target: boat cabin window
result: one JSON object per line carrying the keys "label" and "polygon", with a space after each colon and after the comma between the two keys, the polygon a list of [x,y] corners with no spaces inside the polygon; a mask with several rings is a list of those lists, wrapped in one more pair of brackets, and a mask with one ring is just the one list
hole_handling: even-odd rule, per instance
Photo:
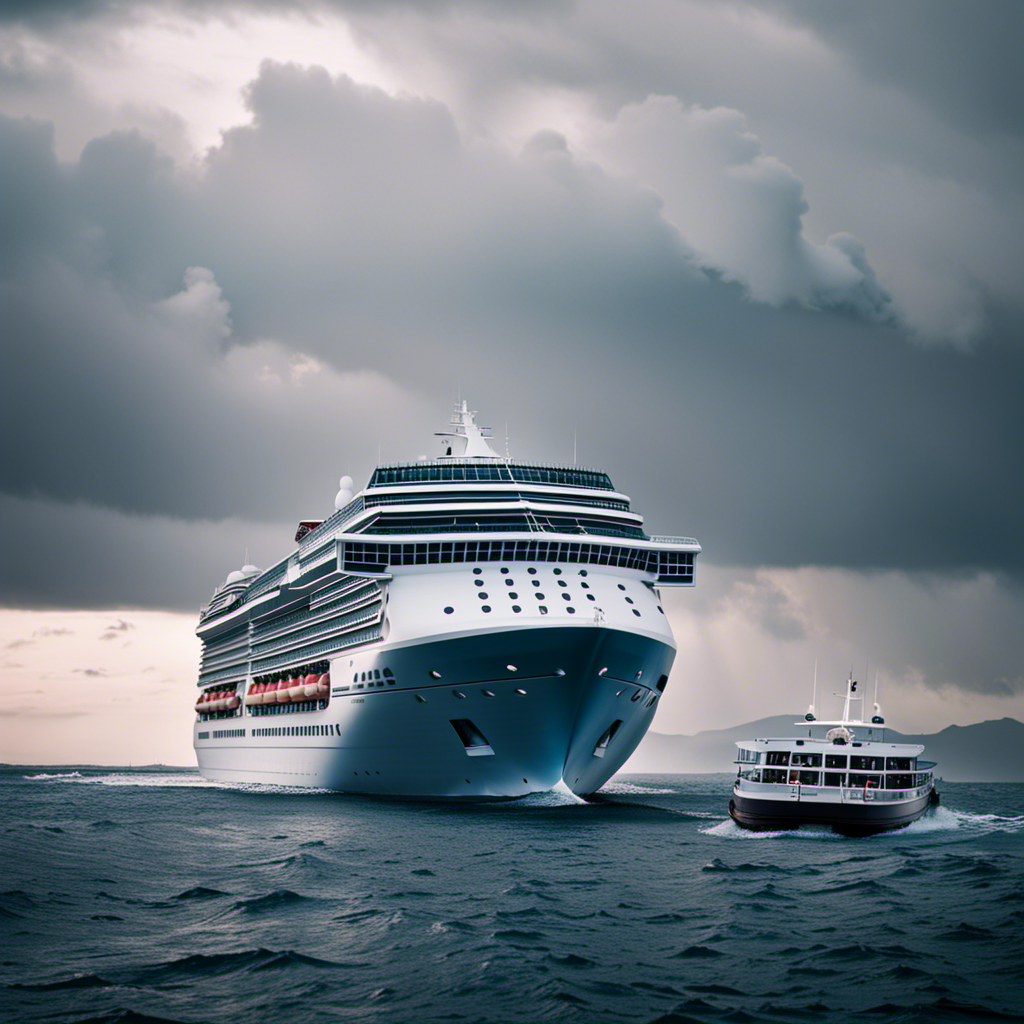
{"label": "boat cabin window", "polygon": [[847,766],[847,755],[843,754],[825,754],[825,768],[838,768],[845,769]]}
{"label": "boat cabin window", "polygon": [[824,774],[824,785],[827,787],[841,787],[844,782],[844,774],[840,772],[826,772]]}
{"label": "boat cabin window", "polygon": [[817,767],[821,766],[822,757],[820,753],[810,753],[796,752],[792,754],[791,763],[796,766]]}
{"label": "boat cabin window", "polygon": [[874,789],[881,788],[882,776],[874,774],[861,774],[851,772],[849,778],[849,786],[856,788],[870,788]]}
{"label": "boat cabin window", "polygon": [[887,789],[909,789],[914,787],[914,775],[909,773],[900,773],[898,774],[887,774],[885,785]]}
{"label": "boat cabin window", "polygon": [[766,755],[766,765],[775,765],[786,766],[789,762],[789,751],[768,751]]}
{"label": "boat cabin window", "polygon": [[738,760],[742,762],[753,763],[755,764],[760,763],[760,752],[758,751],[745,748],[740,748],[738,754]]}
{"label": "boat cabin window", "polygon": [[851,769],[857,769],[869,771],[881,771],[884,767],[884,760],[882,757],[855,755],[851,757],[850,765]]}
{"label": "boat cabin window", "polygon": [[805,771],[797,772],[799,784],[814,786],[819,784],[819,777],[820,773],[816,771]]}
{"label": "boat cabin window", "polygon": [[886,760],[886,771],[894,771],[907,772],[912,770],[912,759],[907,757],[888,757]]}

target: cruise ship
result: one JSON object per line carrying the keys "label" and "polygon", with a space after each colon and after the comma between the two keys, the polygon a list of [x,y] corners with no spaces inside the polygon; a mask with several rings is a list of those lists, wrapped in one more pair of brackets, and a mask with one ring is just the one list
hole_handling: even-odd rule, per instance
{"label": "cruise ship", "polygon": [[342,477],[332,516],[300,522],[294,551],[264,572],[249,564],[231,573],[202,610],[197,631],[202,643],[193,741],[200,773],[211,780],[322,788],[350,793],[446,800],[519,797],[565,784],[580,796],[594,793],[619,769],[646,733],[666,688],[677,648],[658,593],[665,587],[692,587],[699,545],[693,538],[648,536],[630,502],[601,470],[520,461],[497,455],[465,401],[458,403],[448,429],[438,432],[444,454],[435,459],[377,466],[364,490],[354,495],[352,478]]}

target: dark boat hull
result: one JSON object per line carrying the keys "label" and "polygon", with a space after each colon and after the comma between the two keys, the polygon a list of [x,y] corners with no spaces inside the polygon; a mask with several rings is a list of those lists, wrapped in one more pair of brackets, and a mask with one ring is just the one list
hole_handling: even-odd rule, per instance
{"label": "dark boat hull", "polygon": [[869,835],[904,827],[921,817],[931,804],[939,802],[937,793],[932,790],[919,797],[898,803],[866,802],[862,804],[827,804],[785,800],[753,799],[736,794],[729,802],[729,814],[740,827],[756,831],[790,830],[805,825],[825,825],[842,834],[853,836]]}

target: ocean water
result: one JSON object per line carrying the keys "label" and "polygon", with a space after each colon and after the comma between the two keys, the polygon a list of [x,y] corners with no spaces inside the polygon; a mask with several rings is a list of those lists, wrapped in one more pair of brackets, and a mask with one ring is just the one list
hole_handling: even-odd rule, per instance
{"label": "ocean water", "polygon": [[20,1022],[525,1022],[1018,1021],[1024,1019],[1024,785],[941,784],[943,804],[904,831],[854,840],[823,831],[743,833],[726,816],[731,776],[619,776],[596,802],[584,803],[566,791],[507,803],[455,805],[379,801],[333,794],[212,784],[192,772],[4,768],[0,773],[0,1020]]}

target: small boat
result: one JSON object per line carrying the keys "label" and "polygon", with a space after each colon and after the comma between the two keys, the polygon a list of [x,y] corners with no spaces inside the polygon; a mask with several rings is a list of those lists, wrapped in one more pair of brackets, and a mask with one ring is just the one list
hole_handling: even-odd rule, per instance
{"label": "small boat", "polygon": [[728,813],[740,827],[758,831],[793,829],[806,824],[830,826],[834,831],[846,835],[867,835],[904,827],[920,817],[939,800],[932,772],[936,762],[922,760],[923,745],[885,743],[885,722],[876,701],[871,721],[851,718],[851,704],[864,701],[851,674],[847,682],[843,718],[837,721],[817,721],[813,703],[792,737],[738,741],[738,769]]}

